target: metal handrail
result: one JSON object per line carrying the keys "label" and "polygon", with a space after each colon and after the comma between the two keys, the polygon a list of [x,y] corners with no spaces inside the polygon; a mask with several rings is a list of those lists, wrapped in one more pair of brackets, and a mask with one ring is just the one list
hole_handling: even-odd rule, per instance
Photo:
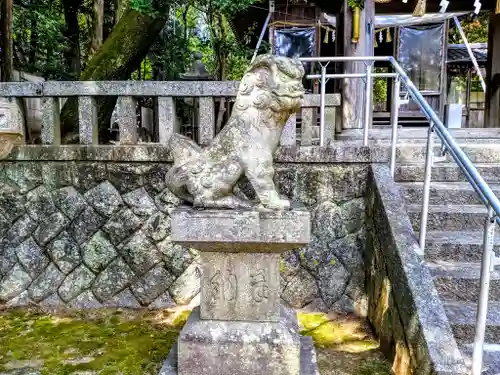
{"label": "metal handrail", "polygon": [[[318,57],[300,58],[304,62],[318,62],[327,64],[321,66],[321,75],[308,75],[307,79],[321,79],[321,92],[320,113],[324,112],[324,96],[326,80],[330,78],[365,78],[365,104],[364,111],[363,144],[367,146],[372,106],[372,83],[375,76],[393,78],[393,92],[391,110],[391,148],[390,167],[392,176],[394,177],[396,158],[398,119],[400,100],[401,82],[405,87],[407,92],[414,100],[430,122],[427,141],[422,205],[419,240],[421,256],[425,250],[431,177],[431,170],[434,159],[434,137],[436,133],[442,144],[442,152],[448,152],[487,208],[487,216],[484,227],[483,248],[481,267],[480,293],[476,319],[476,330],[472,362],[472,375],[480,375],[482,367],[484,339],[485,333],[489,291],[490,276],[494,266],[500,263],[493,250],[494,237],[496,224],[500,224],[500,202],[468,157],[458,145],[441,120],[399,64],[394,57],[365,56],[357,57]],[[326,66],[330,62],[345,62],[347,61],[361,61],[366,63],[366,73],[326,74]],[[379,74],[371,72],[374,61],[388,61],[394,67],[395,73]],[[320,115],[320,129],[321,139],[319,144],[323,146],[324,115]]]}
{"label": "metal handrail", "polygon": [[422,110],[428,119],[432,122],[433,128],[448,150],[453,151],[450,153],[456,162],[461,161],[461,169],[467,171],[470,178],[474,182],[473,186],[479,188],[475,191],[482,193],[497,215],[495,216],[500,216],[500,202],[491,189],[481,176],[473,164],[467,156],[461,149],[455,141],[435,112],[415,86],[406,74],[402,68],[393,57],[390,57],[390,61],[394,67],[410,93]]}
{"label": "metal handrail", "polygon": [[421,218],[420,239],[419,243],[422,253],[425,249],[426,229],[428,213],[431,173],[433,157],[433,134],[436,133],[441,141],[445,151],[449,152],[451,156],[486,206],[488,212],[484,227],[483,240],[483,251],[481,264],[479,301],[477,307],[475,335],[472,362],[472,375],[480,375],[482,370],[484,341],[488,306],[490,277],[495,265],[500,263],[493,250],[495,231],[495,224],[500,224],[500,202],[491,189],[479,173],[471,161],[455,141],[435,112],[421,94],[396,60],[392,57],[390,61],[401,78],[410,94],[417,103],[430,122],[427,147]]}

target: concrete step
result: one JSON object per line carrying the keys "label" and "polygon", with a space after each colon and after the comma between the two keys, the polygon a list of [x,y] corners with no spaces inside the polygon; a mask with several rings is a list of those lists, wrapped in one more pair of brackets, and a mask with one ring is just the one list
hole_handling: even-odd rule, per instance
{"label": "concrete step", "polygon": [[[482,204],[482,202],[477,194],[469,182],[431,182],[430,191],[430,196],[429,200],[430,204]],[[405,182],[399,184],[407,202],[415,204],[422,202],[423,192],[423,182]],[[490,183],[489,186],[498,197],[500,197],[500,184],[496,183]]]}
{"label": "concrete step", "polygon": [[[482,375],[500,375],[500,345],[492,343],[485,343],[483,350],[483,362]],[[464,357],[466,364],[471,368],[472,364],[473,342],[468,344],[464,344],[460,346],[461,351]]]}
{"label": "concrete step", "polygon": [[[449,129],[450,134],[456,139],[489,139],[500,138],[500,129],[496,128],[461,128],[457,129]],[[427,139],[428,130],[427,127],[398,127],[398,140],[415,139]],[[381,126],[369,130],[369,139],[388,140],[392,138],[391,133],[392,131],[390,126],[382,128]],[[363,129],[345,129],[336,138],[345,140],[350,139],[362,139],[363,135]]]}
{"label": "concrete step", "polygon": [[[427,266],[433,278],[437,290],[442,300],[457,301],[465,301],[477,303],[480,289],[480,264],[449,262],[444,262],[426,262]],[[500,301],[500,271],[496,269],[491,273],[490,290],[490,301]]]}
{"label": "concrete step", "polygon": [[[477,303],[457,301],[444,301],[443,305],[455,336],[458,343],[468,343],[474,341],[477,309]],[[485,333],[485,342],[496,342],[500,343],[500,302],[492,302],[488,304],[487,327]]]}
{"label": "concrete step", "polygon": [[[462,262],[465,263],[480,263],[482,258],[483,246],[483,230],[476,231],[431,231],[427,233],[425,253],[425,260],[430,261]],[[495,245],[494,249],[500,256],[500,233],[496,230]]]}
{"label": "concrete step", "polygon": [[[448,182],[459,181],[466,181],[465,177],[459,168],[456,163],[436,163],[432,169],[431,176],[432,181]],[[395,181],[402,182],[423,181],[424,177],[425,167],[423,163],[409,163],[404,165],[396,165],[395,176]],[[500,182],[500,164],[482,163],[475,163],[476,168],[486,182]]]}
{"label": "concrete step", "polygon": [[[427,226],[427,231],[478,231],[482,229],[486,218],[487,210],[485,206],[481,205],[429,205],[428,213]],[[410,219],[416,232],[420,231],[420,220],[422,204],[409,204],[406,207]]]}
{"label": "concrete step", "polygon": [[[500,163],[500,140],[492,140],[491,142],[483,140],[480,142],[471,143],[471,142],[460,144],[460,147],[473,163]],[[407,141],[398,143],[397,152],[397,161],[400,163],[425,161],[426,153],[426,144],[423,142],[405,142]],[[440,149],[440,145],[436,145],[434,148],[435,155],[437,155]],[[447,154],[445,159],[449,162],[453,162],[453,160],[449,154]]]}

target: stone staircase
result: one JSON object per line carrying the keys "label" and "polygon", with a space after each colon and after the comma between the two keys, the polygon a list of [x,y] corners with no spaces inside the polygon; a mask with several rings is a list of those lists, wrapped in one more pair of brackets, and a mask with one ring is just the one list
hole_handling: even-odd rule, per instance
{"label": "stone staircase", "polygon": [[[479,293],[483,232],[483,227],[486,217],[486,209],[455,163],[450,160],[437,162],[433,168],[430,196],[427,243],[424,259],[434,279],[436,288],[441,298],[458,344],[461,348],[466,360],[470,363],[475,332],[476,311]],[[398,159],[395,178],[405,198],[407,210],[417,236],[420,229],[420,213],[421,209],[424,173],[425,140],[401,140],[398,149]],[[457,139],[458,142],[495,193],[500,197],[500,138],[493,139]],[[491,375],[500,374],[500,267],[491,275],[489,306],[485,341],[484,374]],[[495,243],[495,251],[500,251],[500,232],[498,228]]]}

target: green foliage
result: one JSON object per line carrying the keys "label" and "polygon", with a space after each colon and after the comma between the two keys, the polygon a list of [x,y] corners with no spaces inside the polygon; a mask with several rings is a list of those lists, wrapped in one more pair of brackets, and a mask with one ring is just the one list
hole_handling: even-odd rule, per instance
{"label": "green foliage", "polygon": [[[159,0],[126,0],[129,8],[154,17],[165,14],[166,5],[172,5],[169,19],[160,37],[155,40],[146,59],[141,65],[141,71],[133,74],[131,79],[155,79],[176,80],[191,65],[193,52],[200,51],[203,55],[203,60],[211,74],[219,79],[239,80],[249,64],[253,50],[246,45],[249,37],[261,31],[251,27],[243,40],[237,40],[228,20],[261,0],[191,0],[187,1]],[[14,9],[14,25],[15,65],[17,69],[41,75],[47,79],[73,79],[65,55],[71,45],[64,35],[66,24],[62,4],[62,0],[15,0]],[[84,0],[78,8],[78,19],[82,70],[88,64],[90,57],[88,53],[91,40],[92,13],[93,0]],[[113,26],[115,14],[114,1],[106,0],[105,7],[105,24],[108,29]],[[266,50],[267,44],[263,43],[260,50]]]}
{"label": "green foliage", "polygon": [[[246,46],[245,41],[256,32],[255,27],[249,29],[243,41],[237,40],[228,21],[228,19],[257,1],[253,0],[237,0],[215,1],[197,0],[176,8],[165,28],[161,36],[154,44],[149,55],[153,68],[153,78],[158,77],[169,80],[178,79],[180,74],[186,71],[192,62],[192,56],[194,52],[201,52],[203,56],[203,61],[210,74],[219,79],[240,80],[248,65],[254,51]],[[262,48],[266,48],[265,44]]]}
{"label": "green foliage", "polygon": [[133,9],[142,13],[150,13],[154,11],[153,2],[152,0],[131,0],[130,7]]}
{"label": "green foliage", "polygon": [[125,312],[114,310],[89,311],[57,316],[23,310],[13,310],[0,313],[0,371],[5,371],[14,364],[19,365],[27,361],[40,363],[42,375],[63,375],[76,372],[97,371],[102,375],[121,374],[157,374],[162,362],[177,339],[178,333],[185,322],[188,312],[182,314],[176,317],[174,313],[162,315],[161,313],[145,312]]}
{"label": "green foliage", "polygon": [[356,8],[363,9],[364,7],[364,0],[348,0],[348,6],[352,9]]}
{"label": "green foliage", "polygon": [[[488,40],[488,33],[489,13],[481,13],[478,15],[471,15],[460,19],[461,24],[465,34],[467,38],[470,43],[486,43]],[[456,44],[461,44],[465,42],[461,38],[460,34],[456,27],[450,27],[449,38],[449,43]],[[449,25],[454,26],[453,21]]]}
{"label": "green foliage", "polygon": [[[373,99],[374,103],[381,103],[385,104],[387,101],[387,78],[374,78],[373,91]],[[387,68],[375,68],[374,71],[376,73],[387,73]]]}
{"label": "green foliage", "polygon": [[61,72],[65,70],[63,54],[66,46],[66,42],[63,33],[65,25],[60,2],[47,0],[43,1],[31,2],[29,7],[20,2],[15,2],[13,10],[13,23],[14,61],[15,67],[31,73],[39,73],[48,78],[55,78]]}

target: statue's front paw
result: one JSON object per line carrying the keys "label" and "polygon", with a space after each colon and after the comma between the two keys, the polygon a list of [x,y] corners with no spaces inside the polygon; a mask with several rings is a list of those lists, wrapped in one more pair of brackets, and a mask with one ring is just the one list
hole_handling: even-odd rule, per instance
{"label": "statue's front paw", "polygon": [[265,204],[264,205],[265,208],[272,210],[286,210],[290,209],[290,201],[285,199],[275,199],[277,200],[270,201]]}

